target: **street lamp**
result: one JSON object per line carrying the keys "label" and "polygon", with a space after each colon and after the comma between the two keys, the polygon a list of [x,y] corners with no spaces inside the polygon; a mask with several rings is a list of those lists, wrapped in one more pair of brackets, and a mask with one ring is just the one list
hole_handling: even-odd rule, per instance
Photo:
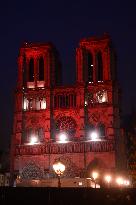
{"label": "street lamp", "polygon": [[95,184],[95,189],[96,187],[96,179],[97,179],[99,175],[98,172],[94,172],[96,171],[92,172],[92,176]]}
{"label": "street lamp", "polygon": [[58,187],[60,188],[61,187],[60,176],[64,173],[65,169],[65,165],[60,162],[55,162],[57,163],[53,164],[53,168],[56,174],[57,174],[58,180]]}
{"label": "street lamp", "polygon": [[130,185],[130,181],[128,180],[124,180],[123,183],[125,186],[129,186]]}
{"label": "street lamp", "polygon": [[116,180],[116,182],[121,188],[123,184],[123,178],[122,177],[118,177]]}
{"label": "street lamp", "polygon": [[110,175],[106,175],[105,178],[106,183],[107,181],[108,187],[109,189],[110,183],[112,179]]}

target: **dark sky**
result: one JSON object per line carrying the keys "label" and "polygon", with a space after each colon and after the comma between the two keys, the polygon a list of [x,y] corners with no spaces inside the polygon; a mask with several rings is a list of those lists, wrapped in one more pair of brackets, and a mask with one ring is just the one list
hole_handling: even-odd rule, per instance
{"label": "dark sky", "polygon": [[117,52],[118,60],[118,77],[122,90],[123,95],[122,98],[122,103],[123,113],[129,113],[132,105],[136,98],[136,51],[136,4],[135,0],[122,0],[111,0],[106,1],[98,0],[86,0],[82,1],[78,0],[42,0],[33,1],[29,0],[17,1],[12,0],[6,1],[0,1],[0,61],[1,81],[0,92],[1,96],[0,107],[0,148],[6,149],[9,144],[12,131],[13,109],[14,91],[16,83],[17,71],[17,58],[19,47],[24,41],[33,42],[43,42],[52,41],[56,46],[60,53],[63,66],[64,81],[67,83],[74,80],[75,74],[75,48],[78,44],[79,40],[84,37],[88,37],[94,35],[102,35],[105,31],[110,34]]}

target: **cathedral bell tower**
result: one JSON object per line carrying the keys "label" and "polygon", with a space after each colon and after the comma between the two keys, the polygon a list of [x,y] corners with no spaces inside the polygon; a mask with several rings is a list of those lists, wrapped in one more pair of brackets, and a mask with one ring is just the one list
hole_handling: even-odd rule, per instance
{"label": "cathedral bell tower", "polygon": [[[115,146],[114,148],[115,154],[111,157],[113,157],[111,161],[115,167],[121,167],[124,162],[121,158],[119,162],[120,155],[121,149],[122,151],[124,155],[124,150],[119,145],[124,143],[120,141],[123,137],[120,128],[120,117],[119,88],[117,80],[117,74],[116,55],[113,47],[112,42],[108,34],[105,34],[101,37],[93,37],[82,39],[79,44],[79,46],[76,50],[76,81],[77,85],[84,85],[84,102],[85,108],[84,110],[85,116],[86,134],[89,138],[91,131],[92,133],[92,139],[96,140],[113,141]],[[108,154],[107,159],[111,156],[111,153]],[[98,135],[93,135],[95,132]]]}
{"label": "cathedral bell tower", "polygon": [[41,44],[35,43],[36,44],[29,43],[25,43],[20,49],[18,60],[18,72],[17,87],[15,95],[15,104],[14,127],[14,134],[13,132],[14,138],[14,144],[30,143],[32,135],[36,137],[32,140],[43,141],[41,142],[47,141],[51,139],[51,129],[52,125],[51,120],[52,116],[51,107],[51,101],[52,89],[55,85],[59,85],[61,82],[61,65],[58,57],[58,53],[54,46],[50,43],[45,44]]}

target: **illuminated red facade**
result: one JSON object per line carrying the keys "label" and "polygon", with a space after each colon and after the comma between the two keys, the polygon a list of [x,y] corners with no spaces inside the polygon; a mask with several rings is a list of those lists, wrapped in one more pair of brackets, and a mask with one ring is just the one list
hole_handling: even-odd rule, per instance
{"label": "illuminated red facade", "polygon": [[[15,103],[14,124],[12,142],[12,149],[11,170],[16,173],[20,174],[22,179],[46,179],[47,177],[54,178],[52,166],[57,160],[61,160],[66,166],[66,170],[63,176],[68,178],[79,177],[87,177],[92,169],[98,169],[109,171],[114,171],[118,166],[122,150],[121,140],[119,108],[119,90],[116,75],[116,59],[115,54],[110,37],[105,35],[100,38],[96,37],[87,38],[80,41],[79,45],[76,49],[76,81],[74,85],[70,86],[61,86],[61,64],[57,50],[51,43],[41,44],[25,43],[20,49],[18,60],[18,74],[17,87],[15,95]],[[120,148],[120,155],[117,154]]]}

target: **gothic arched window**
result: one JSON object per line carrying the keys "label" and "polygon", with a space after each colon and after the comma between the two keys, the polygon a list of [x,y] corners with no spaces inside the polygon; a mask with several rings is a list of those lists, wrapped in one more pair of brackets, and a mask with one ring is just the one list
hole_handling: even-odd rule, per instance
{"label": "gothic arched window", "polygon": [[31,82],[34,82],[34,59],[32,57],[29,62],[29,80],[27,81]]}
{"label": "gothic arched window", "polygon": [[37,128],[29,127],[31,128],[27,128],[24,132],[23,141],[25,143],[32,143],[32,138],[34,138],[36,139],[34,139],[35,141],[36,142],[33,142],[34,143],[39,143],[44,141],[44,128],[40,127],[41,128]]}
{"label": "gothic arched window", "polygon": [[26,85],[27,77],[27,71],[26,60],[26,56],[24,54],[23,59],[23,66],[22,64],[23,68],[23,85],[25,86]]}
{"label": "gothic arched window", "polygon": [[38,130],[38,134],[39,140],[41,143],[44,139],[44,129],[42,128],[38,128],[37,132]]}
{"label": "gothic arched window", "polygon": [[103,81],[103,65],[102,56],[101,52],[98,52],[97,55],[97,81]]}
{"label": "gothic arched window", "polygon": [[88,82],[93,82],[93,57],[91,53],[88,53],[87,58],[87,62],[88,60],[87,64],[88,66],[87,65],[88,69]]}
{"label": "gothic arched window", "polygon": [[90,139],[88,140],[92,139],[92,134],[96,132],[95,127],[93,124],[89,124],[89,122],[86,127],[87,134],[86,132],[87,136],[86,134],[87,139]]}
{"label": "gothic arched window", "polygon": [[44,61],[43,57],[40,57],[39,62],[39,81],[44,81]]}
{"label": "gothic arched window", "polygon": [[87,127],[87,129],[91,131],[91,132],[95,130],[95,128],[93,124],[88,124]]}
{"label": "gothic arched window", "polygon": [[105,137],[105,125],[101,123],[99,123],[97,127],[99,134],[100,137]]}
{"label": "gothic arched window", "polygon": [[57,96],[54,96],[54,108],[57,108]]}
{"label": "gothic arched window", "polygon": [[64,94],[65,95],[62,94],[54,96],[54,108],[59,107],[59,108],[63,108],[76,107],[76,94],[72,93],[74,94],[68,94],[70,93],[66,94],[68,93]]}

